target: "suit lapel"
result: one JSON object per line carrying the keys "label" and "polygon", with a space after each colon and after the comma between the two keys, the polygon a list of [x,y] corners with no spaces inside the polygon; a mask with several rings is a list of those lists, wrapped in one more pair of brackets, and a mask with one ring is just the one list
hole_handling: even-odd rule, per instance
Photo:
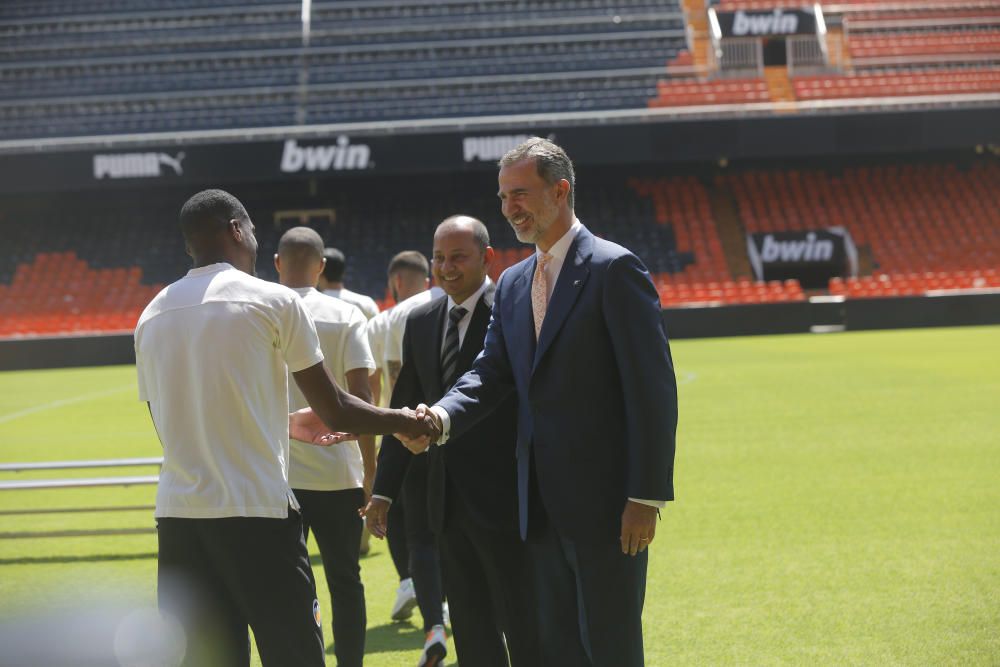
{"label": "suit lapel", "polygon": [[428,344],[422,345],[419,354],[422,367],[420,377],[427,379],[428,383],[425,389],[428,395],[434,397],[433,401],[443,396],[441,358],[444,330],[444,322],[447,312],[448,298],[439,298],[440,304],[432,310],[421,324],[426,328],[425,335],[414,339],[428,341]]}
{"label": "suit lapel", "polygon": [[589,261],[592,255],[593,236],[584,227],[578,233],[570,247],[547,308],[534,357],[532,372],[536,369],[540,360],[552,343],[576,302],[590,274]]}
{"label": "suit lapel", "polygon": [[478,301],[471,317],[460,351],[457,368],[460,374],[466,372],[471,366],[483,347],[483,343],[490,316],[490,309],[485,303],[485,293]]}

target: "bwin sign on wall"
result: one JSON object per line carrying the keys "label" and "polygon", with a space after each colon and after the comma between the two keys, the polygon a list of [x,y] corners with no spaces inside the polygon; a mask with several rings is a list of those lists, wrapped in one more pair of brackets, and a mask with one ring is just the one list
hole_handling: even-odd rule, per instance
{"label": "bwin sign on wall", "polygon": [[285,173],[355,170],[363,170],[374,166],[371,156],[371,148],[366,144],[351,144],[348,136],[340,135],[334,144],[311,146],[301,146],[293,139],[289,139],[284,142],[280,166],[280,170]]}

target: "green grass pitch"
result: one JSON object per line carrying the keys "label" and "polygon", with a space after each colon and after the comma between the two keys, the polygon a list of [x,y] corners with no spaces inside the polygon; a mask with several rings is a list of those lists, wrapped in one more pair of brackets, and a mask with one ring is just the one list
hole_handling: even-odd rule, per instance
{"label": "green grass pitch", "polygon": [[[648,665],[1000,665],[1000,327],[946,329],[682,341],[673,344],[680,394],[680,422],[676,468],[677,499],[665,512],[652,549],[644,621]],[[0,373],[0,462],[156,456],[160,450],[144,406],[136,400],[132,367]],[[155,601],[155,537],[141,536],[0,540],[0,621],[41,606],[52,611],[120,591],[145,604]],[[153,487],[102,490],[0,491],[0,532],[153,525],[150,512],[15,516],[3,513],[14,508],[151,504]],[[369,605],[368,666],[415,665],[423,637],[416,624],[391,624],[387,616],[396,583],[385,544],[373,541],[373,553],[362,561]],[[57,473],[0,474],[0,480],[61,476]],[[329,608],[322,570],[316,567],[321,602]],[[151,470],[130,471],[110,474],[153,474]]]}

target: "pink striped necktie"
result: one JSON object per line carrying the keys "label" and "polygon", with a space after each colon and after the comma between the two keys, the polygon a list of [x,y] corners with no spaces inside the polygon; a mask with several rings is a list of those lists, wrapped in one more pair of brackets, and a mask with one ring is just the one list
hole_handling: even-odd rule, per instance
{"label": "pink striped necktie", "polygon": [[552,260],[552,255],[543,252],[538,257],[531,288],[532,307],[535,325],[536,341],[539,337],[548,303],[548,281],[545,272],[546,265]]}

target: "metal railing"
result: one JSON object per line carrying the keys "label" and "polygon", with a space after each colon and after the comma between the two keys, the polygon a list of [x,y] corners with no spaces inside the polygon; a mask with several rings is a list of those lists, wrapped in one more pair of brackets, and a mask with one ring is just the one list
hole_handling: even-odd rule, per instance
{"label": "metal railing", "polygon": [[[95,488],[116,486],[125,487],[158,484],[159,475],[132,476],[82,477],[0,481],[0,491],[46,490],[64,488]],[[0,463],[0,472],[16,473],[54,470],[123,468],[128,467],[162,466],[163,457],[148,457],[142,458],[42,462]],[[0,539],[19,539],[150,534],[156,532],[154,527],[132,528],[81,529],[32,531],[14,531],[0,532]],[[153,511],[154,505],[121,505],[117,506],[81,506],[57,508],[44,508],[32,507],[0,510],[0,516],[22,516],[27,515],[143,511]]]}

